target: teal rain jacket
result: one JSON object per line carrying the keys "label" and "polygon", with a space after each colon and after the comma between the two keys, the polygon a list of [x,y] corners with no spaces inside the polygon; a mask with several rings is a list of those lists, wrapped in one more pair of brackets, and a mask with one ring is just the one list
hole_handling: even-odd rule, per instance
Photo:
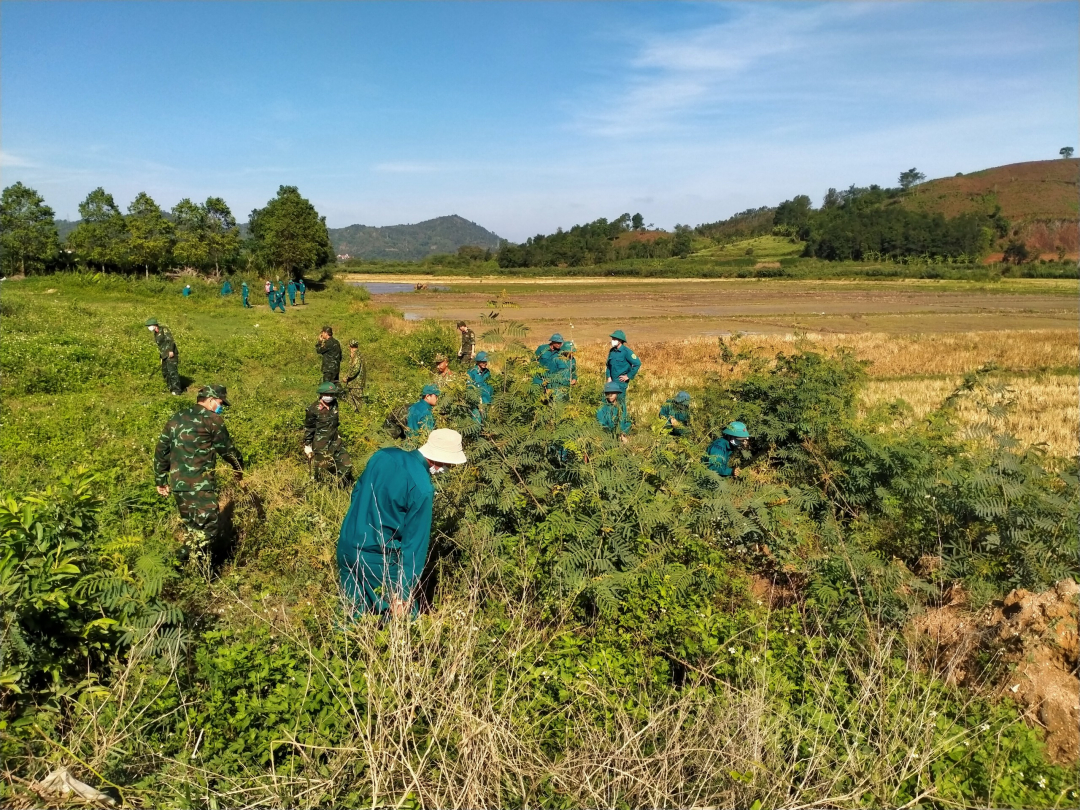
{"label": "teal rain jacket", "polygon": [[407,417],[407,425],[409,433],[414,435],[424,429],[429,430],[434,430],[436,426],[434,412],[432,406],[423,399],[422,399],[410,406]]}
{"label": "teal rain jacket", "polygon": [[708,467],[721,476],[732,476],[734,471],[730,463],[731,456],[735,449],[728,438],[722,435],[714,440],[708,449]]}
{"label": "teal rain jacket", "polygon": [[383,448],[372,455],[360,479],[353,489],[350,507],[342,524],[336,553],[341,585],[355,612],[383,613],[389,610],[391,595],[412,603],[413,614],[417,612],[414,594],[420,581],[429,547],[434,489],[427,460],[417,450],[409,451],[398,448]]}
{"label": "teal rain jacket", "polygon": [[481,397],[481,403],[484,405],[490,404],[493,398],[494,391],[490,383],[490,379],[491,373],[490,369],[485,370],[481,370],[479,366],[475,366],[467,372],[468,386],[478,389]]}
{"label": "teal rain jacket", "polygon": [[610,348],[606,365],[607,375],[611,382],[619,384],[625,392],[627,384],[617,379],[623,375],[628,376],[629,380],[633,380],[641,366],[641,361],[633,351],[623,343],[617,348]]}
{"label": "teal rain jacket", "polygon": [[596,411],[596,418],[601,427],[613,433],[629,434],[632,424],[624,404],[618,401],[612,403],[606,402]]}

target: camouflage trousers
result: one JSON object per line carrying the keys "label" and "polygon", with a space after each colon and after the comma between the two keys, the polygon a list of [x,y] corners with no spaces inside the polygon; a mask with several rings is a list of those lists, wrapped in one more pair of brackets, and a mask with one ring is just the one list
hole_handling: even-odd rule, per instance
{"label": "camouflage trousers", "polygon": [[178,394],[183,392],[178,371],[178,357],[172,358],[166,358],[161,360],[161,369],[164,380],[171,393]]}
{"label": "camouflage trousers", "polygon": [[351,458],[339,439],[339,440],[325,447],[313,446],[313,471],[315,476],[320,479],[339,479],[346,485],[350,485],[353,480],[353,470]]}
{"label": "camouflage trousers", "polygon": [[220,512],[217,492],[211,490],[173,492],[181,520],[187,530],[194,536],[196,544],[204,548],[210,546],[218,537],[220,530]]}

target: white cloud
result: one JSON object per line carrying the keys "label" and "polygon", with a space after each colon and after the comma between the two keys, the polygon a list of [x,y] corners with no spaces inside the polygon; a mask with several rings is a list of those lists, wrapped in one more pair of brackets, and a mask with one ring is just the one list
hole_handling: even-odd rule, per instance
{"label": "white cloud", "polygon": [[13,154],[9,152],[0,151],[0,166],[6,167],[27,168],[35,168],[37,164],[29,160]]}

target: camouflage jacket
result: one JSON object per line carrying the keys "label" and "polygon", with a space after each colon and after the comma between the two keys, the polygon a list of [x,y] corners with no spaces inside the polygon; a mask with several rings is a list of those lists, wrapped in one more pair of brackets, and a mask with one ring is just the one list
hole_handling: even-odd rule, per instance
{"label": "camouflage jacket", "polygon": [[458,358],[471,360],[474,356],[475,336],[471,329],[467,328],[461,335],[461,347],[458,354]]}
{"label": "camouflage jacket", "polygon": [[331,336],[324,341],[320,339],[316,345],[316,350],[318,354],[322,355],[322,371],[324,376],[328,375],[335,380],[338,375],[342,358],[342,352],[340,344],[337,339]]}
{"label": "camouflage jacket", "polygon": [[178,350],[170,330],[167,326],[159,325],[157,332],[153,335],[159,352],[159,356],[161,360],[168,359],[169,352],[172,352],[174,358],[178,358]]}
{"label": "camouflage jacket", "polygon": [[350,359],[348,372],[345,378],[345,384],[348,384],[359,378],[361,378],[364,370],[364,363],[363,358],[358,352],[355,357]]}
{"label": "camouflage jacket", "polygon": [[242,458],[233,443],[222,417],[197,404],[174,415],[165,426],[159,438],[154,457],[155,486],[168,485],[173,492],[216,491],[216,484],[214,469],[219,455],[236,470],[243,470]]}
{"label": "camouflage jacket", "polygon": [[306,409],[304,424],[304,445],[312,447],[315,452],[324,452],[330,449],[339,439],[338,431],[339,425],[339,408],[336,401],[327,406],[319,398]]}

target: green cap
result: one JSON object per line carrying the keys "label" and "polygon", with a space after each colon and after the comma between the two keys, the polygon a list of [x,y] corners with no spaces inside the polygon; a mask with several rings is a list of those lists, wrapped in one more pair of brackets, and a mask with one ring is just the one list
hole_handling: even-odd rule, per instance
{"label": "green cap", "polygon": [[676,394],[675,398],[675,402],[682,404],[689,404],[691,400],[689,393],[685,391],[681,391]]}
{"label": "green cap", "polygon": [[144,325],[148,327],[151,326],[155,326],[159,325],[158,319],[150,317],[146,320]]}
{"label": "green cap", "polygon": [[616,330],[609,336],[625,343],[627,339],[625,332],[622,330]]}
{"label": "green cap", "polygon": [[622,385],[613,381],[606,384],[603,390],[603,394],[616,393],[622,393],[623,391]]}
{"label": "green cap", "polygon": [[549,343],[563,343],[564,339],[562,335],[558,333],[553,333],[549,339]]}
{"label": "green cap", "polygon": [[227,395],[227,391],[226,386],[218,384],[210,384],[202,387],[197,394],[198,399],[214,398],[219,399],[225,405],[230,405]]}
{"label": "green cap", "polygon": [[724,435],[736,438],[751,438],[744,423],[740,421],[734,421],[724,428],[722,432]]}
{"label": "green cap", "polygon": [[485,351],[481,351],[476,354],[474,359],[476,363],[488,362],[488,355]]}
{"label": "green cap", "polygon": [[571,353],[575,351],[575,346],[573,342],[567,342],[563,344],[561,351],[562,354],[567,354]]}
{"label": "green cap", "polygon": [[440,394],[440,390],[438,386],[433,384],[428,384],[423,387],[422,392],[422,397],[425,397],[429,395],[434,395],[438,396]]}
{"label": "green cap", "polygon": [[331,381],[327,381],[322,383],[318,386],[317,393],[321,395],[332,395],[337,396],[343,393],[341,388],[335,383]]}

